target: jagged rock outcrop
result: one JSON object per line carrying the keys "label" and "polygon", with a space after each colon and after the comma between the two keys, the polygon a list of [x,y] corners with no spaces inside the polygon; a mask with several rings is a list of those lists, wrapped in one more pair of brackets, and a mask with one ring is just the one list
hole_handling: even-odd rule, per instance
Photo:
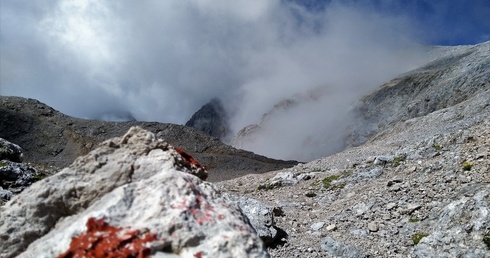
{"label": "jagged rock outcrop", "polygon": [[185,125],[196,129],[204,132],[219,139],[226,137],[229,132],[228,117],[226,111],[223,106],[222,102],[217,98],[213,98],[212,100],[200,108],[197,112],[193,114],[189,121],[187,121]]}
{"label": "jagged rock outcrop", "polygon": [[74,163],[57,174],[34,184],[0,209],[0,257],[13,257],[22,253],[21,257],[71,257],[77,253],[118,252],[134,256],[163,255],[170,257],[269,257],[260,239],[239,206],[210,183],[201,181],[208,175],[202,166],[188,154],[171,146],[148,131],[134,126],[123,136],[105,141],[97,148],[85,156],[78,158]]}
{"label": "jagged rock outcrop", "polygon": [[255,154],[251,152],[236,149],[223,143],[219,140],[193,128],[179,125],[150,122],[109,122],[80,119],[67,116],[36,100],[17,97],[10,97],[0,96],[0,137],[17,144],[23,147],[25,159],[38,167],[47,168],[53,173],[73,162],[76,157],[87,154],[91,150],[99,143],[111,138],[123,135],[131,126],[139,126],[156,134],[161,138],[173,145],[178,146],[198,159],[209,171],[209,181],[220,181],[251,173],[262,173],[295,165],[298,162],[276,160]]}

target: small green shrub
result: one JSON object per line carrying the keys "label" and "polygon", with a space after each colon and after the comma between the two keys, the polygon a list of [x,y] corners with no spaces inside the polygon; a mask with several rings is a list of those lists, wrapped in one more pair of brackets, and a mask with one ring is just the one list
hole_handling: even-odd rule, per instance
{"label": "small green shrub", "polygon": [[420,219],[416,218],[411,218],[407,221],[410,223],[413,223],[420,222]]}
{"label": "small green shrub", "polygon": [[3,147],[0,147],[0,153],[6,153],[10,154],[13,152],[11,150]]}
{"label": "small green shrub", "polygon": [[470,171],[473,165],[473,162],[464,161],[463,164],[463,170],[466,171]]}
{"label": "small green shrub", "polygon": [[33,174],[32,177],[35,181],[38,181],[43,179],[47,177],[47,175],[38,173],[39,174]]}
{"label": "small green shrub", "polygon": [[442,146],[438,144],[434,144],[432,147],[436,150],[438,151],[442,150]]}
{"label": "small green shrub", "polygon": [[422,233],[417,233],[413,235],[412,236],[413,244],[416,245],[421,241],[421,239],[428,236],[428,234]]}
{"label": "small green shrub", "polygon": [[332,187],[331,184],[334,181],[340,178],[340,176],[338,175],[332,175],[330,176],[325,178],[321,181],[324,187],[324,188],[329,189]]}
{"label": "small green shrub", "polygon": [[311,172],[323,172],[323,170],[319,168],[314,168],[316,169],[311,170]]}
{"label": "small green shrub", "polygon": [[402,156],[398,157],[395,157],[393,161],[393,167],[398,167],[401,163],[402,162],[406,160],[406,157]]}
{"label": "small green shrub", "polygon": [[8,165],[7,163],[0,161],[0,167],[4,167]]}
{"label": "small green shrub", "polygon": [[331,190],[340,189],[344,188],[346,184],[345,183],[337,184],[333,185],[332,182],[339,179],[342,176],[338,175],[333,175],[329,176],[320,181],[318,181],[311,185],[317,185],[321,184],[326,190]]}

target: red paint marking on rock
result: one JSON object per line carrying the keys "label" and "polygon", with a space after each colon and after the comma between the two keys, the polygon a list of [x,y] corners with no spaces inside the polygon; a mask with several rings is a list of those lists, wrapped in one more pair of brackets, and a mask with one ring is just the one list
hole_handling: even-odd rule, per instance
{"label": "red paint marking on rock", "polygon": [[58,256],[58,258],[81,257],[91,257],[98,258],[107,257],[120,258],[133,257],[138,258],[149,257],[152,250],[145,245],[148,243],[156,241],[156,234],[143,233],[139,230],[129,230],[112,226],[105,222],[105,218],[97,219],[90,217],[86,224],[87,228],[86,232],[77,236],[72,238],[69,249],[64,253]]}

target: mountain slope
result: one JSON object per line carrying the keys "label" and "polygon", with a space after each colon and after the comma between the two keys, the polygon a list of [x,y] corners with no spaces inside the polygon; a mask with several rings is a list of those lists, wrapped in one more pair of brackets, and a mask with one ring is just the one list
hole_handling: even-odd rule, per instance
{"label": "mountain slope", "polygon": [[359,145],[330,156],[291,168],[259,175],[251,175],[218,183],[223,189],[258,199],[274,207],[277,212],[277,225],[287,233],[282,244],[269,250],[273,257],[490,257],[490,94],[489,79],[490,71],[489,42],[474,46],[450,47],[438,50],[437,60],[391,81],[358,102],[359,119],[354,131],[355,139]]}
{"label": "mountain slope", "polygon": [[361,99],[355,108],[356,117],[349,140],[351,145],[358,145],[363,143],[372,135],[399,121],[403,121],[413,118],[423,116],[435,111],[458,104],[490,89],[490,41],[474,46],[444,47],[434,48],[429,52],[436,56],[435,60],[421,67],[390,81],[373,93]]}
{"label": "mountain slope", "polygon": [[195,156],[201,163],[207,166],[210,173],[209,180],[214,181],[227,179],[250,173],[261,173],[294,165],[298,162],[290,161],[283,161],[271,159],[225,145],[217,139],[195,129],[179,125],[150,122],[108,122],[93,120],[87,120],[75,118],[65,115],[36,100],[17,97],[8,97],[0,96],[0,137],[20,145],[25,150],[25,161],[45,165],[49,165],[61,168],[70,165],[76,157],[86,154],[104,140],[124,134],[132,126],[137,125],[155,133],[173,145],[183,149]]}

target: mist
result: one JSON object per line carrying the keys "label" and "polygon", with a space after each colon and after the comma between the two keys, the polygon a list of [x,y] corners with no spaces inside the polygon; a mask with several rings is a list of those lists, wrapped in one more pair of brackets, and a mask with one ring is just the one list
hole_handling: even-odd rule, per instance
{"label": "mist", "polygon": [[381,13],[367,5],[361,5],[354,1],[332,1],[319,9],[311,9],[291,1],[264,0],[134,1],[87,0],[83,1],[26,1],[2,2],[0,10],[0,94],[35,98],[66,114],[78,117],[122,120],[126,117],[142,121],[154,121],[183,124],[203,105],[215,97],[222,99],[231,117],[232,134],[251,124],[255,124],[280,101],[302,93],[323,89],[320,97],[314,101],[304,103],[261,124],[262,132],[256,139],[243,146],[249,150],[272,157],[307,161],[342,149],[342,138],[348,119],[347,111],[352,102],[397,75],[416,67],[424,58],[419,42],[420,37],[409,17]]}

